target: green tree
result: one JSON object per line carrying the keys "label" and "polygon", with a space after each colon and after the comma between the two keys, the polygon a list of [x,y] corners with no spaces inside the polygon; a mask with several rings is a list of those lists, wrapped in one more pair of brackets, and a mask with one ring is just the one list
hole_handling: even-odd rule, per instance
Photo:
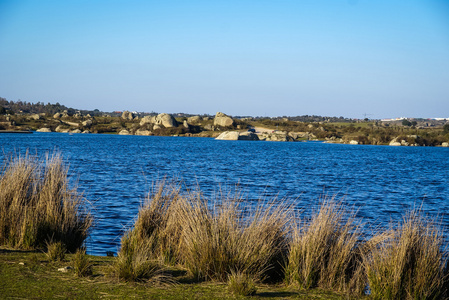
{"label": "green tree", "polygon": [[405,126],[410,126],[413,124],[411,122],[406,119],[405,119],[402,121],[402,125]]}

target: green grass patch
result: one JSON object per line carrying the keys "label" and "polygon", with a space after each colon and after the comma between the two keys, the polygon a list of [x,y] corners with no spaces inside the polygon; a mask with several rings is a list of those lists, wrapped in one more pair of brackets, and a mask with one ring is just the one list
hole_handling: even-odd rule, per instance
{"label": "green grass patch", "polygon": [[[172,269],[173,282],[168,284],[152,284],[140,282],[119,282],[113,278],[108,276],[108,270],[111,266],[114,258],[106,257],[88,256],[92,266],[92,275],[85,277],[77,277],[73,268],[73,254],[68,254],[65,261],[57,262],[51,262],[44,253],[0,249],[0,299],[50,299],[54,298],[69,299],[95,299],[102,298],[127,299],[236,299],[245,297],[236,297],[228,291],[227,283],[208,282],[196,283],[189,279],[182,270]],[[347,299],[346,296],[318,289],[303,291],[282,285],[258,285],[256,295],[251,299]],[[58,269],[68,266],[72,267],[68,272],[59,272]]]}

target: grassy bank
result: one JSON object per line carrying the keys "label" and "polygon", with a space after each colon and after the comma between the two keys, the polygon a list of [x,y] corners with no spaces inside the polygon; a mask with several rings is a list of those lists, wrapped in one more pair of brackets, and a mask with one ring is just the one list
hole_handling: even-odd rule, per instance
{"label": "grassy bank", "polygon": [[[7,299],[97,299],[101,298],[114,299],[237,299],[228,289],[226,284],[218,282],[195,282],[182,272],[171,272],[178,283],[166,284],[139,282],[119,282],[109,276],[108,272],[115,258],[107,257],[87,256],[93,265],[92,275],[88,277],[76,277],[73,269],[65,273],[56,270],[68,266],[73,266],[72,260],[74,255],[67,255],[65,260],[60,262],[51,262],[44,253],[38,252],[9,251],[0,249],[0,299]],[[318,289],[305,291],[279,284],[280,285],[257,285],[257,293],[252,299],[346,299],[343,295]]]}

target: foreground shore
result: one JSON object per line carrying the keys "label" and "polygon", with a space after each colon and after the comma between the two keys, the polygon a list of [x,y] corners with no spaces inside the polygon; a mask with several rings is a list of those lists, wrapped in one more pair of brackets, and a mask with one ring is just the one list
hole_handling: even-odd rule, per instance
{"label": "foreground shore", "polygon": [[[102,298],[127,299],[236,299],[245,297],[235,297],[229,292],[225,283],[209,282],[195,282],[182,272],[169,271],[172,279],[170,283],[135,283],[119,282],[108,276],[108,270],[113,262],[113,257],[88,256],[93,265],[93,274],[88,277],[80,278],[75,276],[73,270],[69,268],[67,272],[58,271],[58,269],[73,266],[72,259],[73,255],[67,255],[65,260],[60,262],[50,262],[44,253],[0,249],[0,299],[48,299],[52,298],[73,299],[98,299]],[[273,285],[261,285],[257,286],[257,293],[250,298],[255,299],[348,299],[347,297],[333,292],[314,289],[305,291],[292,287],[287,287],[283,284]]]}

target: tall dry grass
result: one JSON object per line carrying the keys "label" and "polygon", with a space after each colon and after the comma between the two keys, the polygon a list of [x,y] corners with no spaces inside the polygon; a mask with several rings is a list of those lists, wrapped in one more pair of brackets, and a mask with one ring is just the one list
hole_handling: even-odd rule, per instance
{"label": "tall dry grass", "polygon": [[447,254],[442,251],[443,236],[439,226],[422,216],[419,210],[415,210],[406,215],[402,223],[395,227],[374,237],[377,241],[369,252],[364,255],[364,264],[368,280],[371,296],[375,299],[444,299],[448,296],[445,285],[447,278],[445,271],[447,260]]}
{"label": "tall dry grass", "polygon": [[186,268],[198,279],[210,279],[226,281],[230,273],[235,272],[248,273],[259,279],[273,279],[277,276],[282,276],[282,265],[285,260],[288,242],[287,235],[288,213],[280,208],[262,204],[250,212],[244,212],[239,206],[239,199],[222,197],[215,205],[209,206],[207,201],[202,197],[200,192],[192,192],[185,194],[181,194],[179,185],[169,185],[162,183],[156,193],[149,196],[145,204],[140,210],[134,227],[128,234],[127,238],[134,241],[130,248],[128,240],[122,246],[119,255],[124,255],[144,243],[150,253],[148,257],[165,263],[180,264]]}
{"label": "tall dry grass", "polygon": [[86,209],[86,203],[81,194],[77,192],[76,188],[70,189],[67,174],[68,170],[59,154],[54,154],[43,159],[38,159],[27,154],[23,156],[13,156],[4,163],[0,179],[0,245],[5,245],[10,247],[27,249],[38,248],[45,249],[48,242],[62,242],[69,252],[73,252],[82,245],[88,234],[93,219]]}
{"label": "tall dry grass", "polygon": [[359,227],[354,221],[353,214],[347,211],[341,203],[337,203],[334,199],[325,199],[320,208],[309,221],[301,223],[295,231],[290,247],[286,277],[287,282],[298,285],[302,288],[307,289],[318,287],[341,291],[361,293],[364,287],[361,278],[362,274],[359,251],[359,242],[360,232]]}
{"label": "tall dry grass", "polygon": [[[150,195],[140,210],[133,228],[123,237],[121,249],[115,263],[115,273],[128,280],[136,280],[158,276],[163,264],[178,265],[188,270],[196,279],[226,281],[236,274],[243,274],[256,281],[282,278],[305,289],[318,287],[354,295],[364,295],[368,285],[373,299],[437,299],[445,297],[446,265],[445,253],[441,249],[443,237],[438,227],[424,220],[415,211],[408,216],[401,227],[375,236],[365,242],[359,224],[355,220],[353,212],[334,199],[325,199],[317,212],[309,219],[298,224],[292,232],[291,225],[294,221],[290,208],[280,205],[276,207],[263,203],[246,212],[241,206],[240,198],[223,196],[214,202],[208,201],[198,192],[182,193],[179,185],[162,183],[156,191]],[[243,281],[236,288],[244,288],[247,282]]]}

